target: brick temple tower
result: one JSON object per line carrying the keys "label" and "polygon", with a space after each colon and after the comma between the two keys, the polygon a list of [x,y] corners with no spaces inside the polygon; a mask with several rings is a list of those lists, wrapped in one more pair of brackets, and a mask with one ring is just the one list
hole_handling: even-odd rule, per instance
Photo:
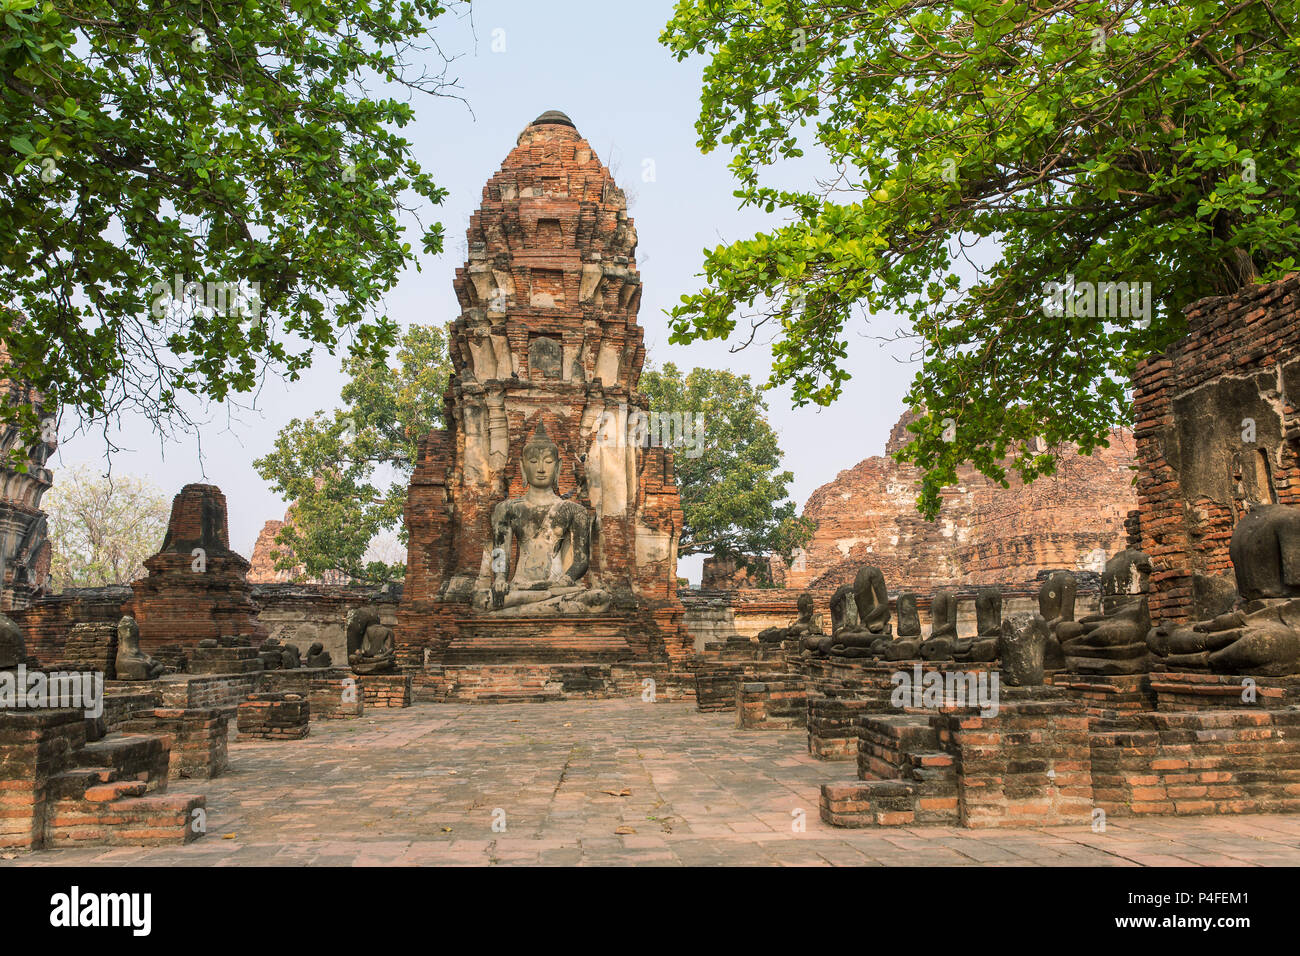
{"label": "brick temple tower", "polygon": [[[530,123],[489,183],[468,230],[469,259],[453,282],[462,311],[448,336],[454,372],[447,393],[447,428],[433,431],[422,441],[405,514],[410,537],[407,573],[396,633],[406,665],[684,660],[691,651],[676,593],[676,549],[683,522],[669,450],[610,439],[647,400],[636,390],[646,353],[637,315],[642,289],[634,258],[637,238],[623,192],[566,115],[551,110]],[[540,423],[560,449],[559,493],[593,511],[598,528],[584,584],[614,595],[609,611],[593,617],[495,619],[473,602],[491,580],[491,513],[496,503],[524,492],[520,461],[523,446]]]}
{"label": "brick temple tower", "polygon": [[[9,466],[10,453],[21,437],[19,427],[10,425],[0,429],[0,611],[25,608],[44,589],[49,577],[52,551],[48,536],[46,515],[41,508],[42,498],[53,484],[53,474],[45,465],[56,448],[56,440],[53,435],[26,450],[27,472],[21,472]],[[53,411],[38,392],[29,385],[8,377],[10,358],[4,344],[0,341],[0,396],[9,404],[34,406],[43,422],[53,422]]]}

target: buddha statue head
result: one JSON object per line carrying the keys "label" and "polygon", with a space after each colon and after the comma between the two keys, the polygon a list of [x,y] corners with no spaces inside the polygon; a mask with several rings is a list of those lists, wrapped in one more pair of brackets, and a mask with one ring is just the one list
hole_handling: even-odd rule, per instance
{"label": "buddha statue head", "polygon": [[551,439],[546,431],[544,421],[539,423],[532,436],[524,446],[521,456],[521,465],[525,482],[532,489],[544,489],[558,495],[559,486],[558,479],[559,474],[560,452],[558,447]]}

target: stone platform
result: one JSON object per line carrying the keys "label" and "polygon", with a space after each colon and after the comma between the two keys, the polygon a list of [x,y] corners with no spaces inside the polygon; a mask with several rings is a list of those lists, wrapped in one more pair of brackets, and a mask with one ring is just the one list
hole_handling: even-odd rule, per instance
{"label": "stone platform", "polygon": [[973,708],[946,705],[936,710],[909,709],[858,716],[858,781],[824,785],[820,800],[821,819],[832,825],[853,828],[935,823],[984,828],[1090,823],[1093,809],[1088,718],[1080,702],[1069,700],[1061,690],[1038,688],[1004,688],[997,713],[985,716]]}
{"label": "stone platform", "polygon": [[[1031,819],[1023,829],[966,829],[940,824],[861,829],[834,828],[818,818],[818,800],[829,766],[801,750],[795,733],[752,733],[735,728],[735,714],[699,714],[690,702],[647,704],[634,699],[556,702],[543,707],[514,704],[485,707],[463,702],[370,712],[358,720],[314,722],[310,738],[287,745],[231,742],[230,757],[238,772],[205,782],[209,836],[188,846],[67,848],[0,858],[0,866],[482,865],[592,865],[1113,866],[1271,866],[1300,864],[1300,814],[1112,819],[1101,833],[1086,824],[1045,827]],[[493,810],[503,810],[505,831],[493,831]]]}
{"label": "stone platform", "polygon": [[500,618],[482,617],[458,618],[453,621],[458,634],[445,649],[441,662],[445,665],[494,664],[606,663],[633,660],[636,655],[626,637],[633,625],[630,619],[620,615],[595,615],[581,618],[531,617]]}
{"label": "stone platform", "polygon": [[427,665],[423,671],[415,675],[415,700],[432,702],[465,701],[489,704],[520,703],[539,703],[565,700],[639,697],[654,700],[680,700],[694,697],[693,676],[666,663],[650,662],[586,663],[549,663],[462,665]]}

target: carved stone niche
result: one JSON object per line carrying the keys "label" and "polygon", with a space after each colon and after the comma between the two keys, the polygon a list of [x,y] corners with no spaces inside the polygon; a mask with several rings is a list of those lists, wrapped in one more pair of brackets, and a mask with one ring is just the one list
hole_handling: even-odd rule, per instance
{"label": "carved stone niche", "polygon": [[563,364],[563,354],[560,342],[553,337],[538,335],[533,337],[529,345],[529,367],[533,377],[541,377],[549,379],[557,379],[562,376]]}

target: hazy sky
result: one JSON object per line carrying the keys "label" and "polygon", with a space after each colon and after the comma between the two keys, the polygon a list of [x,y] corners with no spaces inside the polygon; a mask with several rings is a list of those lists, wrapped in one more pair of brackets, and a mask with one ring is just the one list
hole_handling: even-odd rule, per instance
{"label": "hazy sky", "polygon": [[[698,287],[703,249],[771,227],[772,217],[738,209],[726,151],[703,156],[695,146],[701,62],[677,63],[656,40],[672,12],[671,2],[593,2],[475,1],[472,21],[443,18],[434,33],[445,52],[462,54],[451,67],[466,102],[422,96],[413,100],[417,120],[404,131],[423,167],[451,194],[441,207],[427,209],[427,220],[441,221],[447,230],[446,252],[408,271],[387,300],[387,311],[400,323],[442,324],[459,313],[451,283],[455,268],[462,264],[465,230],[487,180],[497,170],[523,128],[547,108],[565,111],[626,190],[640,240],[636,258],[645,284],[639,320],[645,329],[649,363],[723,367],[765,380],[771,356],[763,342],[733,355],[726,342],[670,346],[664,310]],[[320,351],[314,368],[296,384],[268,380],[257,401],[258,411],[234,416],[225,407],[208,408],[200,436],[161,444],[143,419],[125,420],[112,437],[121,450],[113,456],[113,471],[145,476],[171,495],[188,482],[205,481],[221,486],[228,499],[232,547],[248,555],[265,520],[282,517],[286,506],[256,474],[250,462],[269,451],[279,428],[292,418],[336,407],[342,379],[338,359]],[[849,367],[853,374],[842,399],[830,409],[792,409],[787,390],[769,392],[770,419],[779,431],[788,469],[796,475],[791,494],[801,506],[813,490],[869,455],[880,454],[916,366],[898,361],[907,347],[884,345],[866,333],[891,333],[896,324],[884,317],[850,325]],[[54,469],[88,461],[102,467],[105,443],[97,433],[63,440]],[[682,574],[698,581],[698,560],[683,560]],[[418,235],[407,236],[418,250]]]}

